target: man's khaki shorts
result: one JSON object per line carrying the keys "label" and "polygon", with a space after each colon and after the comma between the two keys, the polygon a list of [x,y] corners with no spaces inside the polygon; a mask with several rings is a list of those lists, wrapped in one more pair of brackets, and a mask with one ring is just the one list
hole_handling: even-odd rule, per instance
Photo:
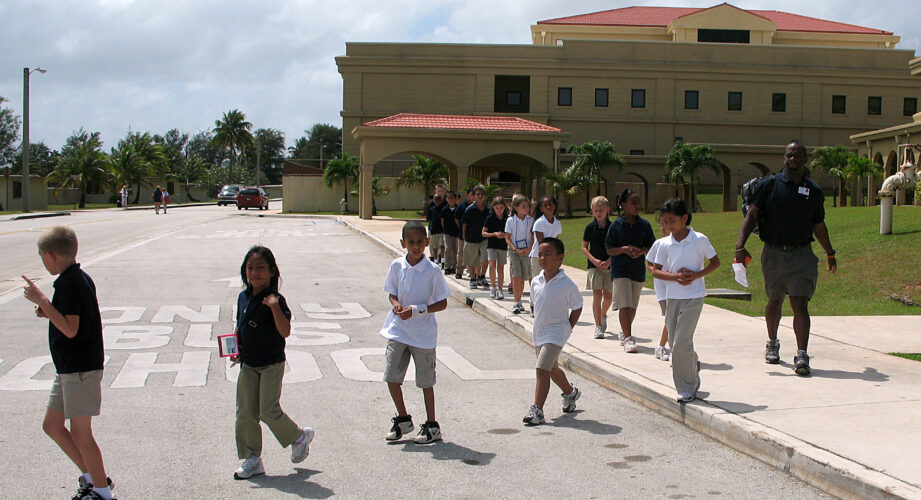
{"label": "man's khaki shorts", "polygon": [[551,371],[557,364],[558,358],[562,350],[562,347],[551,343],[547,343],[539,346],[535,346],[535,350],[537,357],[536,368],[545,371]]}
{"label": "man's khaki shorts", "polygon": [[415,380],[416,386],[423,389],[433,387],[436,381],[436,350],[419,348],[407,345],[392,339],[388,339],[385,357],[386,365],[384,373],[384,381],[402,384],[404,380],[411,356],[415,364],[416,375]]}
{"label": "man's khaki shorts", "polygon": [[473,268],[485,262],[487,258],[487,241],[483,240],[482,242],[476,243],[466,242],[464,247],[463,256],[464,265],[467,267]]}
{"label": "man's khaki shorts", "polygon": [[606,269],[590,268],[587,273],[586,289],[594,291],[599,290],[609,293],[613,293],[613,283],[611,279],[610,270]]}
{"label": "man's khaki shorts", "polygon": [[811,298],[814,293],[818,279],[818,259],[813,252],[811,245],[805,245],[796,249],[785,251],[765,245],[762,254],[761,260],[767,298],[773,301],[782,300],[786,296]]}
{"label": "man's khaki shorts", "polygon": [[56,374],[52,386],[47,408],[53,410],[63,412],[66,419],[99,415],[101,407],[101,384],[103,369],[83,372],[60,374]]}
{"label": "man's khaki shorts", "polygon": [[617,278],[613,280],[614,295],[613,299],[614,303],[618,309],[625,308],[637,308],[640,300],[640,296],[644,283],[638,281],[634,281],[629,278]]}

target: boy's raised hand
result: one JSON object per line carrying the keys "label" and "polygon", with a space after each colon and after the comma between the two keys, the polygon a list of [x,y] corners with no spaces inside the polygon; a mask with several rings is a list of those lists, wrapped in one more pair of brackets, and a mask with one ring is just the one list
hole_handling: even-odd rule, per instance
{"label": "boy's raised hand", "polygon": [[24,295],[26,299],[36,304],[40,304],[42,301],[46,300],[46,298],[42,291],[27,277],[24,275],[20,276],[25,280],[27,284],[24,288]]}
{"label": "boy's raised hand", "polygon": [[276,295],[274,294],[269,294],[263,299],[262,303],[267,306],[271,307],[278,304],[278,299]]}

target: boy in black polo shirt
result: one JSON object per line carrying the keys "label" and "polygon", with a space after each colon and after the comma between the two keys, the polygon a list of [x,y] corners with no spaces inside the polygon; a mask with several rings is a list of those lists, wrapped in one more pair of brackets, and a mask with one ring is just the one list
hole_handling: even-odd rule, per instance
{"label": "boy in black polo shirt", "polygon": [[430,260],[439,265],[444,266],[444,228],[442,222],[441,215],[444,205],[444,198],[442,194],[436,193],[433,198],[433,204],[430,205],[427,211],[426,217],[429,223],[430,251]]}
{"label": "boy in black polo shirt", "polygon": [[490,211],[485,202],[485,188],[477,185],[473,190],[474,203],[467,207],[461,220],[462,235],[465,243],[464,252],[464,262],[470,275],[470,288],[475,289],[479,286],[485,289],[490,286],[485,276],[487,268],[487,239],[481,233]]}
{"label": "boy in black polo shirt", "polygon": [[446,275],[455,274],[459,258],[458,253],[458,240],[460,233],[460,229],[454,216],[459,196],[455,191],[449,191],[446,195],[446,202],[443,206],[441,216],[445,237],[445,262],[444,271]]}
{"label": "boy in black polo shirt", "polygon": [[[462,219],[467,208],[474,203],[474,187],[471,187],[466,190],[466,199],[458,203],[454,211],[454,217],[457,227],[462,229]],[[458,244],[458,261],[457,261],[455,278],[460,280],[463,276],[463,272],[465,267],[464,253],[464,249],[466,245],[464,235],[460,232]],[[472,272],[470,277],[475,277],[476,273]]]}
{"label": "boy in black polo shirt", "polygon": [[[24,289],[25,298],[36,304],[36,316],[49,319],[49,345],[56,372],[42,428],[78,467],[82,474],[76,499],[114,499],[106,474],[101,452],[93,436],[91,418],[100,414],[101,400],[101,382],[104,364],[104,355],[101,318],[93,280],[82,270],[76,260],[78,245],[76,235],[69,227],[57,226],[45,232],[38,240],[38,250],[45,268],[53,275],[59,275],[54,284],[55,292],[51,300],[26,276],[22,276],[27,283]],[[65,420],[71,420],[70,430],[65,425]]]}

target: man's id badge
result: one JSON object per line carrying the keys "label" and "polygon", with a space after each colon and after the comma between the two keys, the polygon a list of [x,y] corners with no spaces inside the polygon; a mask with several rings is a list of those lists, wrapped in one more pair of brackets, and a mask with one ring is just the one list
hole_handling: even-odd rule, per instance
{"label": "man's id badge", "polygon": [[802,186],[801,185],[798,189],[798,194],[801,194],[807,197],[808,197],[809,193],[809,188]]}
{"label": "man's id badge", "polygon": [[527,248],[527,238],[522,238],[524,239],[519,239],[515,240],[515,247],[518,249],[522,249]]}

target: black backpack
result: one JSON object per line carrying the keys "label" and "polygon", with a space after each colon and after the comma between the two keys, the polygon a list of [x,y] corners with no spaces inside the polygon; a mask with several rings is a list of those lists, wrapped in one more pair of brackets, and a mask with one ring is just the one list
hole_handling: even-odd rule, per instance
{"label": "black backpack", "polygon": [[[770,178],[770,186],[768,189],[773,190],[774,175],[773,174],[766,176],[753,178],[745,183],[741,188],[742,208],[743,218],[747,215],[749,208],[753,202],[757,186],[764,179]],[[753,229],[753,234],[758,234],[758,224]]]}

